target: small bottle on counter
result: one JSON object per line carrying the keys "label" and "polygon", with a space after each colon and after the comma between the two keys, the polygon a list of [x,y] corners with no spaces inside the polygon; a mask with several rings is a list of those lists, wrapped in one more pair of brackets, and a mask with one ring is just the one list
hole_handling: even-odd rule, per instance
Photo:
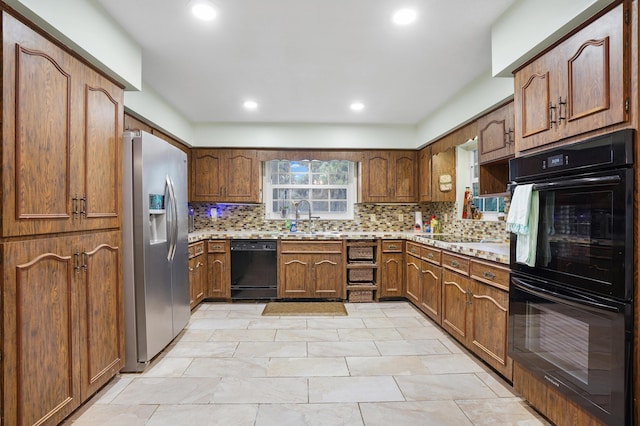
{"label": "small bottle on counter", "polygon": [[431,229],[430,224],[429,222],[424,222],[424,224],[423,228],[425,233],[431,233]]}
{"label": "small bottle on counter", "polygon": [[291,233],[297,232],[297,225],[295,220],[291,221],[290,229],[289,229]]}

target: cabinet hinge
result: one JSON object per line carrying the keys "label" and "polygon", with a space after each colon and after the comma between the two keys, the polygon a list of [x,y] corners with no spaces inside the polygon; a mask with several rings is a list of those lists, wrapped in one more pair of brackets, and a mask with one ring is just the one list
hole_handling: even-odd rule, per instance
{"label": "cabinet hinge", "polygon": [[627,97],[625,100],[624,108],[626,113],[629,113],[630,109],[630,99]]}

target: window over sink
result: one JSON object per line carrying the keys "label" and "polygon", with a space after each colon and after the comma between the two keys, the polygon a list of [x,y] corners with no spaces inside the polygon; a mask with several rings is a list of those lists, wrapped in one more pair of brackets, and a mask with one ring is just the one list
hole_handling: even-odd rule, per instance
{"label": "window over sink", "polygon": [[[311,206],[311,214],[321,219],[352,220],[354,216],[354,205],[357,196],[356,185],[356,163],[345,160],[332,160],[328,161],[312,160],[293,161],[289,160],[272,160],[265,162],[263,185],[264,191],[265,213],[266,219],[290,219],[294,217],[295,203],[302,200],[308,200]],[[301,207],[300,212],[304,217],[309,214],[306,204]]]}

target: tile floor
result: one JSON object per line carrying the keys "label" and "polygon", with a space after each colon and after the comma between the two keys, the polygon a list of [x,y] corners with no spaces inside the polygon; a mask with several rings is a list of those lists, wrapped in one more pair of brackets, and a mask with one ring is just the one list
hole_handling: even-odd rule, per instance
{"label": "tile floor", "polygon": [[324,425],[548,425],[545,421],[520,398],[514,395],[510,386],[465,350],[408,302],[385,302],[381,303],[346,304],[349,315],[345,317],[261,317],[264,304],[237,304],[203,303],[193,314],[189,324],[173,343],[162,352],[143,374],[122,374],[112,381],[87,404],[69,418],[65,424],[82,425]]}

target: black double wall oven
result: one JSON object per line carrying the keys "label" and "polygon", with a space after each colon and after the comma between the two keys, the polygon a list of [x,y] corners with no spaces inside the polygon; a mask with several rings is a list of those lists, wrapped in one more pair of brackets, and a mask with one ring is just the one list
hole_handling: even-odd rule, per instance
{"label": "black double wall oven", "polygon": [[633,258],[633,199],[634,195],[633,150],[634,130],[624,130],[577,143],[510,160],[510,178],[513,190],[518,185],[532,184],[539,197],[536,262],[531,266],[515,262],[516,234],[511,234],[511,273],[509,315],[509,353],[513,360],[530,373],[557,389],[584,409],[607,424],[614,425],[632,424],[632,373],[634,263]]}

